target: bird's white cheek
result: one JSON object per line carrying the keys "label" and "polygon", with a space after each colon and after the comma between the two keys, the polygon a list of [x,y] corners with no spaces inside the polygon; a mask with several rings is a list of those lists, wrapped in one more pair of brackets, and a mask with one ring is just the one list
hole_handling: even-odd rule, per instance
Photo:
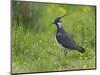
{"label": "bird's white cheek", "polygon": [[57,25],[58,23],[59,28],[61,28],[63,26],[61,22],[60,24],[58,21]]}

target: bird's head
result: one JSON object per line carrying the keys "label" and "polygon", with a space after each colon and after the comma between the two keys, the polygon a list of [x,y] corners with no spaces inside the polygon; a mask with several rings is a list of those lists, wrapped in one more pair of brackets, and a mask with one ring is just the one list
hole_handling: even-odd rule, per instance
{"label": "bird's head", "polygon": [[66,16],[66,14],[62,16],[55,19],[53,23],[52,21],[52,24],[56,24],[57,26],[57,23],[61,23],[61,19],[65,16]]}

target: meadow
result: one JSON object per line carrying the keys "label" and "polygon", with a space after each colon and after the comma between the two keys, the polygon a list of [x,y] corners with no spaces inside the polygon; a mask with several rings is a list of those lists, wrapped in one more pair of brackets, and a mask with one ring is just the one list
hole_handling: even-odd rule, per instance
{"label": "meadow", "polygon": [[[12,73],[18,73],[37,72],[57,71],[70,70],[90,69],[95,69],[96,67],[96,60],[95,62],[96,56],[96,22],[95,24],[96,11],[95,13],[96,7],[94,6],[74,5],[66,4],[42,3],[30,2],[26,2],[14,1],[12,5],[13,6],[12,11],[13,12],[12,19],[13,23],[12,21]],[[79,51],[71,50],[69,49],[68,53],[65,57],[64,54],[64,50],[59,48],[55,41],[56,27],[56,25],[51,24],[54,20],[56,18],[60,16],[63,16],[64,14],[68,14],[62,19],[62,23],[63,21],[65,31],[69,33],[80,46],[84,47],[86,51],[83,54],[78,52]],[[59,54],[60,52],[60,56]]]}

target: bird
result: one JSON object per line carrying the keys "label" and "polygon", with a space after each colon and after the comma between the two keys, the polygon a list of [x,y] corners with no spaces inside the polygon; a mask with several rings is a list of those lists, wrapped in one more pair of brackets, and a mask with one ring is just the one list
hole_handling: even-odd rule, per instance
{"label": "bird", "polygon": [[57,29],[56,33],[56,37],[55,38],[57,42],[60,47],[64,48],[64,55],[66,56],[68,50],[66,49],[75,50],[76,50],[80,52],[80,53],[84,53],[85,51],[85,49],[77,44],[75,40],[73,39],[71,35],[67,34],[69,33],[65,31],[64,28],[63,24],[61,20],[65,15],[66,17],[66,14],[62,16],[55,19],[52,23],[52,24],[56,25]]}

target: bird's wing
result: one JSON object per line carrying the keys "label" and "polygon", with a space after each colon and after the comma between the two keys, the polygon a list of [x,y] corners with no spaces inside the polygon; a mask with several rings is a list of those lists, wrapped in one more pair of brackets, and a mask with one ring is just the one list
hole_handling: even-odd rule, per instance
{"label": "bird's wing", "polygon": [[61,33],[61,35],[59,32],[59,35],[56,35],[56,38],[59,43],[66,48],[74,49],[75,43],[75,42],[71,36],[69,34],[65,33]]}

